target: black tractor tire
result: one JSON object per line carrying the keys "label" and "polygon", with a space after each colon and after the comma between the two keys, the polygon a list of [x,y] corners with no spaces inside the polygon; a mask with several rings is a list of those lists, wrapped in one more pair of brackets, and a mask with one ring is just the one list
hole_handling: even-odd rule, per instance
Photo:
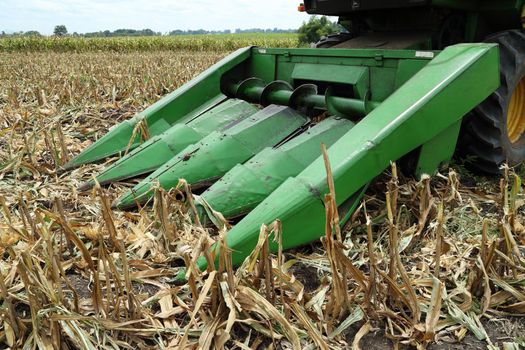
{"label": "black tractor tire", "polygon": [[338,34],[333,34],[323,37],[315,44],[315,48],[330,48],[335,46],[341,43],[349,40],[352,39],[352,35],[348,33],[336,33]]}
{"label": "black tractor tire", "polygon": [[467,163],[476,169],[491,174],[499,174],[501,170],[501,165],[505,163],[514,166],[522,163],[525,159],[525,30],[510,30],[489,36],[484,42],[499,43],[500,53],[500,67],[501,85],[495,92],[473,110],[464,121],[460,144],[463,155],[467,157]]}

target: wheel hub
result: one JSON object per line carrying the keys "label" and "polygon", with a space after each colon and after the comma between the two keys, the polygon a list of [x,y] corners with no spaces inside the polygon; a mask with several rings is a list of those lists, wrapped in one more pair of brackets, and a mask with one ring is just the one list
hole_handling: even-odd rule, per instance
{"label": "wheel hub", "polygon": [[509,139],[512,143],[516,143],[522,136],[525,132],[525,76],[523,76],[513,92],[509,105],[507,116],[507,134]]}

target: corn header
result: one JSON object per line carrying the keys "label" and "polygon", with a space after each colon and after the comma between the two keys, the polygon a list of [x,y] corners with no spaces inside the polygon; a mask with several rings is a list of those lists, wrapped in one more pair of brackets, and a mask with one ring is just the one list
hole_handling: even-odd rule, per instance
{"label": "corn header", "polygon": [[[184,178],[199,195],[201,222],[211,223],[207,208],[212,208],[236,223],[227,234],[227,244],[232,249],[234,264],[240,264],[256,245],[261,224],[281,219],[283,248],[290,248],[316,240],[324,233],[325,209],[322,201],[328,189],[320,144],[325,144],[331,164],[340,215],[344,224],[356,208],[370,182],[393,162],[401,160],[418,176],[432,173],[449,162],[456,150],[468,157],[476,168],[486,172],[497,172],[502,162],[517,163],[525,159],[525,37],[521,22],[523,1],[454,1],[450,0],[344,1],[309,0],[299,8],[312,14],[337,15],[345,32],[322,39],[315,48],[279,49],[251,47],[238,50],[141,113],[117,126],[66,165],[69,169],[117,155],[119,159],[95,177],[101,185],[145,175],[142,181],[113,204],[115,208],[126,209],[148,203],[157,185],[169,190]],[[95,183],[94,179],[82,185],[83,190],[90,189]]]}

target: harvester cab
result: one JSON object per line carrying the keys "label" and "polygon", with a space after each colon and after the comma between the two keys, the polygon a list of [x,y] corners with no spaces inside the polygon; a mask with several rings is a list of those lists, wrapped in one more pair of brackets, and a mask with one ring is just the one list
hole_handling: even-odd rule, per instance
{"label": "harvester cab", "polygon": [[[347,31],[323,39],[313,48],[278,49],[251,47],[238,50],[130,120],[123,122],[67,164],[68,169],[120,154],[121,158],[96,177],[101,184],[143,175],[148,176],[128,193],[114,202],[116,208],[126,209],[151,201],[156,187],[172,188],[183,178],[195,189],[202,191],[200,202],[237,222],[225,236],[235,264],[241,263],[257,244],[260,226],[280,219],[282,226],[282,243],[285,250],[315,240],[324,233],[325,211],[323,199],[329,188],[320,144],[325,144],[328,151],[342,224],[357,207],[368,184],[393,162],[410,155],[416,174],[431,174],[452,158],[461,133],[461,153],[475,156],[473,164],[484,171],[497,172],[502,162],[519,163],[525,158],[525,35],[521,27],[522,1],[451,1],[309,0],[299,7],[309,13],[339,16],[339,22]],[[200,208],[201,218],[205,223],[207,210]],[[95,182],[87,182],[82,189],[91,188]],[[206,267],[206,259],[200,259],[200,268]],[[270,249],[277,250],[276,244],[270,243]]]}

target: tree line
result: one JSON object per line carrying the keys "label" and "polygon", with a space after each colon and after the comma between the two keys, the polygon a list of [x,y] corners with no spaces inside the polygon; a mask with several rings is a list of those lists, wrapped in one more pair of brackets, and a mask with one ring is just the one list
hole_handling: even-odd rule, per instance
{"label": "tree line", "polygon": [[[303,22],[302,26],[298,29],[281,29],[277,28],[269,29],[257,28],[228,30],[206,30],[202,29],[194,30],[174,30],[165,34],[148,29],[137,30],[135,29],[119,29],[112,31],[108,30],[95,32],[84,33],[80,34],[76,32],[70,34],[65,25],[58,25],[54,27],[53,35],[59,37],[67,36],[78,37],[108,37],[157,36],[166,35],[170,36],[183,35],[215,34],[248,33],[298,33],[300,43],[304,44],[315,43],[322,37],[337,32],[341,30],[337,23],[332,22],[325,16],[318,17],[313,15],[307,22]],[[15,36],[31,36],[35,37],[42,36],[38,31],[30,31],[7,34],[3,31],[0,33],[0,37]]]}
{"label": "tree line", "polygon": [[[272,28],[264,29],[260,28],[242,29],[236,29],[233,31],[228,29],[224,30],[206,30],[202,29],[192,30],[173,30],[167,33],[157,32],[149,28],[140,30],[132,29],[118,29],[113,31],[107,30],[94,32],[80,33],[75,32],[69,33],[65,25],[56,25],[52,34],[55,36],[92,37],[116,37],[139,36],[159,36],[166,35],[170,36],[179,35],[221,34],[244,33],[296,33],[298,29],[286,29]],[[1,37],[12,36],[36,36],[34,37],[44,36],[40,32],[33,30],[28,31],[22,31],[8,34],[3,31],[0,34]]]}

